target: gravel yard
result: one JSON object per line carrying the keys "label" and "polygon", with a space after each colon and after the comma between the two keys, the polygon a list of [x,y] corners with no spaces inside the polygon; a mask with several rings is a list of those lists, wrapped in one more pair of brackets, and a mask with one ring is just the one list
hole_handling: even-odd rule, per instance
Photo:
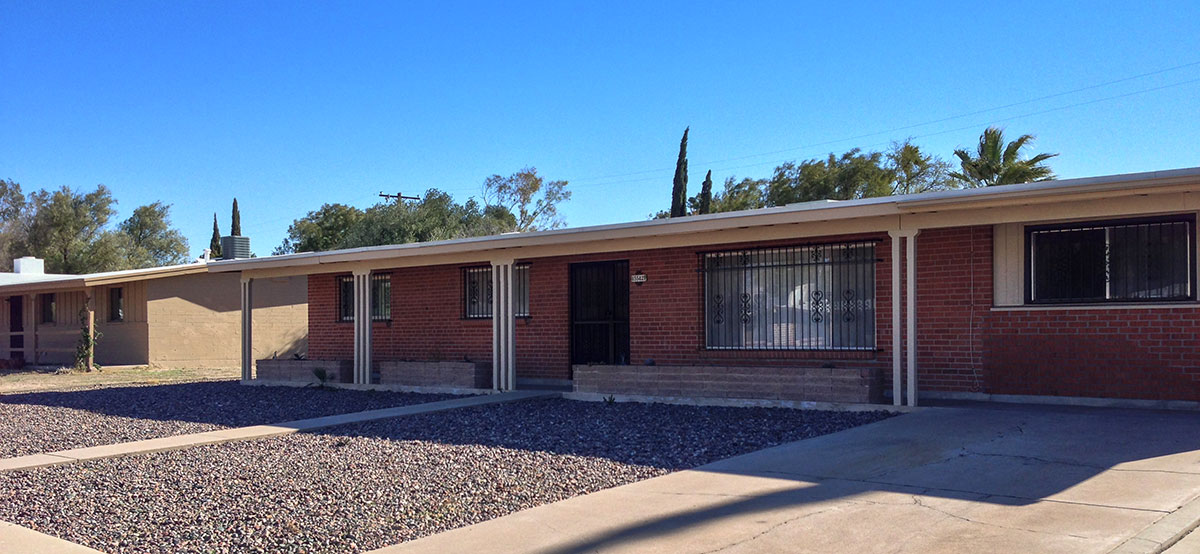
{"label": "gravel yard", "polygon": [[443,400],[453,396],[309,388],[244,386],[235,381],[211,381],[162,385],[119,387],[0,395],[0,458],[213,430],[232,427],[282,422],[291,420]]}
{"label": "gravel yard", "polygon": [[345,552],[371,549],[498,517],[526,508],[656,476],[781,443],[837,431],[889,417],[883,412],[856,413],[754,408],[727,408],[537,400],[388,419],[275,438],[0,474],[0,518],[107,552]]}

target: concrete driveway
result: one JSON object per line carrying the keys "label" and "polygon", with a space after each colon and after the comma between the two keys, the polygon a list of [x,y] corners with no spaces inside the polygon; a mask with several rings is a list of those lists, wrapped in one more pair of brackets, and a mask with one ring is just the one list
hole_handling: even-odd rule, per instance
{"label": "concrete driveway", "polygon": [[1156,552],[1180,539],[1200,517],[1200,413],[985,405],[924,410],[835,434],[776,447],[691,470],[563,501],[385,549],[389,552],[660,552],[664,553],[753,552],[1061,552],[1065,553]]}

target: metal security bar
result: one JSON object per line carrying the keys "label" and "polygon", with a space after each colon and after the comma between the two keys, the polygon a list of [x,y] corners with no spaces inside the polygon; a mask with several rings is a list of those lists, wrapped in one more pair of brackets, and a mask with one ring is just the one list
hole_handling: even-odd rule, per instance
{"label": "metal security bar", "polygon": [[[375,321],[386,321],[391,319],[391,274],[387,273],[371,274],[371,319]],[[348,322],[354,321],[354,285],[352,276],[343,276],[338,279],[339,311],[339,320]]]}
{"label": "metal security bar", "polygon": [[706,346],[711,349],[778,350],[873,350],[875,346],[875,242],[854,242],[846,243],[731,251],[703,254]]}
{"label": "metal security bar", "polygon": [[[492,274],[492,267],[468,267],[463,269],[463,317],[469,319],[486,319],[492,317],[493,299]],[[529,282],[529,264],[522,264],[513,266],[514,275],[513,290],[516,317],[530,317],[529,300],[530,287]]]}
{"label": "metal security bar", "polygon": [[1157,221],[1123,222],[1030,229],[1028,235],[1029,261],[1029,301],[1037,303],[1127,302],[1187,300],[1195,298],[1194,249],[1194,217]]}

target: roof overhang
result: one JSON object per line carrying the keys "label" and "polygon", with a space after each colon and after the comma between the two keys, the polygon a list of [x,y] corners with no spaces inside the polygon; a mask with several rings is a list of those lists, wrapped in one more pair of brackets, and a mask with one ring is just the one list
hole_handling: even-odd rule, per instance
{"label": "roof overhang", "polygon": [[180,265],[80,275],[47,274],[41,279],[34,278],[20,282],[6,283],[0,282],[0,295],[20,294],[79,290],[96,286],[114,285],[123,283],[203,273],[208,271],[205,263],[193,263]]}

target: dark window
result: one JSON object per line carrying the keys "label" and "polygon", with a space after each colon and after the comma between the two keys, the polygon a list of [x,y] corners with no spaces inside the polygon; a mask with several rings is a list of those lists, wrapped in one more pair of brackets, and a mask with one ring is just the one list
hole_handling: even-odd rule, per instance
{"label": "dark window", "polygon": [[[371,319],[377,321],[386,321],[391,319],[391,274],[371,274]],[[354,284],[352,275],[339,278],[338,282],[339,300],[339,320],[344,321],[354,321]]]}
{"label": "dark window", "polygon": [[123,296],[123,288],[118,287],[109,289],[109,321],[116,322],[124,321],[125,319]]}
{"label": "dark window", "polygon": [[54,293],[39,294],[40,308],[40,323],[47,324],[53,324],[55,321],[55,313],[56,299]]}
{"label": "dark window", "polygon": [[732,251],[705,254],[703,258],[706,346],[712,349],[841,350],[867,350],[875,348],[875,243],[843,243],[795,247]]}
{"label": "dark window", "polygon": [[[470,319],[482,319],[491,318],[493,313],[493,296],[492,267],[465,267],[463,273],[464,317]],[[529,264],[514,265],[514,280],[513,284],[516,317],[530,317],[529,300]]]}
{"label": "dark window", "polygon": [[1032,227],[1027,230],[1027,300],[1032,303],[1083,303],[1173,301],[1194,299],[1195,266],[1194,257],[1194,216],[1149,220],[1127,220],[1111,222]]}

